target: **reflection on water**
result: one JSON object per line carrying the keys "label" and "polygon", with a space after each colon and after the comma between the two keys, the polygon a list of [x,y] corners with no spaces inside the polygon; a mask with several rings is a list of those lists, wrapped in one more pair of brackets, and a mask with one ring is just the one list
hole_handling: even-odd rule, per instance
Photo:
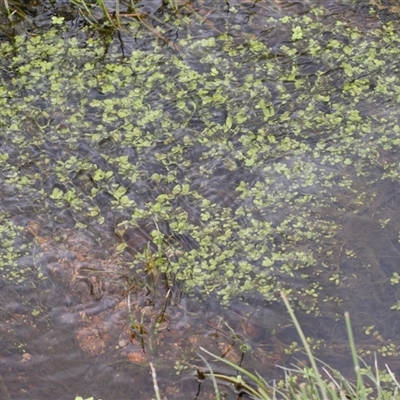
{"label": "reflection on water", "polygon": [[[168,399],[213,398],[212,387],[189,375],[202,363],[197,354],[201,346],[272,378],[279,376],[273,367],[298,360],[298,337],[278,297],[281,290],[288,293],[314,350],[325,361],[346,368],[348,349],[342,314],[349,310],[362,356],[376,352],[394,359],[399,353],[399,247],[398,95],[400,86],[397,70],[399,41],[394,7],[390,4],[373,7],[364,3],[322,1],[318,7],[308,2],[196,2],[181,5],[177,14],[155,1],[140,5],[156,31],[132,18],[127,28],[108,37],[86,32],[73,18],[64,26],[49,19],[45,29],[34,18],[30,33],[2,43],[0,101],[1,220],[0,281],[0,393],[13,399],[70,398],[79,395],[107,399],[147,398],[154,396],[148,364],[154,362],[162,393]],[[228,398],[236,398],[232,388],[227,388]]]}

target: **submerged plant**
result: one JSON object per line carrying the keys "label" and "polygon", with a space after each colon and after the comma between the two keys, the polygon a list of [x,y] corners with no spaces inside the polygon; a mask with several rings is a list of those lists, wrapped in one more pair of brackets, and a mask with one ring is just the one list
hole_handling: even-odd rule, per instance
{"label": "submerged plant", "polygon": [[[373,7],[362,7],[359,15],[346,19],[316,3],[307,12],[285,16],[278,14],[265,16],[255,3],[256,23],[241,31],[237,18],[246,14],[249,2],[237,2],[223,18],[215,18],[212,2],[193,2],[204,8],[198,24],[188,15],[165,13],[152,18],[139,14],[140,3],[132,2],[130,11],[122,1],[104,14],[98,4],[78,2],[95,28],[110,27],[129,36],[124,23],[132,33],[130,50],[122,56],[118,40],[106,42],[86,26],[77,34],[66,16],[64,21],[53,16],[53,25],[43,33],[16,35],[13,42],[0,41],[0,116],[2,132],[0,184],[2,191],[0,269],[7,284],[28,283],[40,274],[42,265],[28,266],[23,258],[37,252],[25,228],[24,215],[42,218],[46,226],[74,229],[83,235],[94,235],[112,251],[126,254],[126,243],[117,242],[107,233],[115,222],[134,228],[140,220],[150,224],[156,218],[168,240],[162,253],[169,259],[166,270],[157,252],[137,254],[126,262],[130,271],[139,271],[153,294],[166,273],[166,287],[160,290],[162,303],[152,331],[161,331],[168,289],[180,281],[187,292],[198,291],[200,298],[214,293],[225,305],[233,298],[246,301],[253,293],[268,302],[275,302],[283,289],[304,313],[336,320],[338,307],[350,310],[356,329],[364,328],[383,354],[396,357],[400,352],[399,338],[384,337],[382,326],[398,319],[396,298],[399,282],[396,278],[398,224],[386,220],[397,217],[400,135],[398,112],[400,81],[396,68],[400,45],[398,22],[377,18]],[[178,55],[155,40],[149,40],[144,25],[161,39],[173,38],[185,51]],[[137,311],[131,327],[139,336],[146,322]],[[364,232],[373,232],[372,239],[361,241]],[[367,30],[361,18],[374,22]],[[322,344],[335,346],[331,336]],[[9,13],[17,2],[8,0]],[[347,217],[349,210],[362,221]],[[137,288],[128,283],[127,294]],[[226,3],[222,0],[215,9],[222,9]],[[356,314],[358,307],[371,311]],[[364,221],[373,220],[372,231]]]}
{"label": "submerged plant", "polygon": [[104,0],[97,0],[97,8],[101,11],[96,13],[95,6],[87,0],[71,0],[72,4],[77,7],[81,14],[88,23],[93,27],[101,28],[101,19],[104,19],[112,28],[117,29],[121,27],[120,4],[120,0],[115,0],[115,11],[111,13],[108,9],[106,4]]}
{"label": "submerged plant", "polygon": [[[107,27],[118,30],[129,27],[129,23],[132,19],[137,21],[144,27],[153,33],[158,38],[169,44],[169,42],[162,34],[159,30],[155,29],[152,24],[147,21],[148,14],[138,8],[133,0],[129,0],[129,3],[124,2],[124,3],[119,0],[115,0],[113,10],[106,4],[105,0],[96,0],[96,5],[86,0],[71,0],[71,3],[78,9],[80,13],[90,26],[99,29]],[[174,13],[178,12],[179,8],[174,0],[165,0],[162,7],[169,7]],[[156,16],[152,16],[153,19],[157,20]],[[122,9],[122,5],[124,5],[125,9]]]}

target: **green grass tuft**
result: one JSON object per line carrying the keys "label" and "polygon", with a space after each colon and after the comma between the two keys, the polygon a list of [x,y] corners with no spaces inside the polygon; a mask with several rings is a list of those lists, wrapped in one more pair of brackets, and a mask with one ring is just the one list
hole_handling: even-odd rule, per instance
{"label": "green grass tuft", "polygon": [[232,384],[236,391],[248,394],[252,399],[263,400],[345,400],[349,399],[358,400],[364,400],[377,399],[381,400],[398,399],[399,384],[394,375],[386,364],[386,369],[391,381],[391,389],[384,389],[381,385],[381,374],[375,357],[374,372],[357,354],[349,314],[345,312],[345,318],[349,341],[349,346],[356,375],[356,384],[346,378],[338,371],[321,361],[315,358],[313,354],[298,321],[284,293],[281,296],[300,337],[311,367],[305,366],[301,367],[295,366],[291,368],[282,367],[285,376],[282,381],[269,383],[257,373],[253,373],[241,367],[202,348],[201,350],[236,371],[236,375],[227,375],[216,373],[205,360],[207,371],[201,371],[203,377],[209,376],[214,384],[216,399],[221,398],[217,385],[217,380],[226,384]]}

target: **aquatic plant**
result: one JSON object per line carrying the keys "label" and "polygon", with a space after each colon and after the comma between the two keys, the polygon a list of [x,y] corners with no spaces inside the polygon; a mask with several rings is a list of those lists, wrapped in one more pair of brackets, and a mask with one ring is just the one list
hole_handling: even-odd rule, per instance
{"label": "aquatic plant", "polygon": [[[221,400],[218,383],[231,386],[238,393],[245,393],[253,399],[264,400],[280,399],[313,400],[337,400],[352,399],[356,400],[379,399],[397,399],[400,386],[391,370],[386,364],[387,373],[380,371],[375,358],[374,370],[358,357],[348,313],[345,314],[346,323],[349,341],[349,350],[353,359],[356,382],[354,383],[339,372],[328,365],[319,361],[315,358],[301,327],[285,295],[281,294],[293,322],[301,339],[302,344],[307,355],[310,365],[287,367],[281,367],[284,373],[284,379],[270,383],[257,373],[253,373],[231,362],[204,349],[200,349],[211,357],[232,369],[232,375],[228,375],[215,371],[206,360],[202,357],[207,367],[197,370],[197,379],[202,380],[207,378],[212,380],[215,390],[216,400]],[[382,379],[386,374],[391,378],[382,385]]]}
{"label": "aquatic plant", "polygon": [[[82,396],[77,396],[76,395],[75,400],[94,400],[94,397],[83,398]],[[101,400],[100,398],[99,400]]]}
{"label": "aquatic plant", "polygon": [[[89,24],[93,27],[97,28],[101,28],[105,24],[112,28],[117,29],[121,28],[120,1],[116,0],[114,4],[114,10],[110,12],[104,0],[99,0],[94,4],[86,0],[72,0],[71,3],[77,7],[81,14]],[[102,22],[103,19],[106,22]],[[132,13],[129,15],[132,16]]]}
{"label": "aquatic plant", "polygon": [[[158,240],[165,266],[159,272],[172,274],[190,296],[198,289],[201,297],[214,293],[227,305],[234,297],[250,303],[258,295],[266,304],[278,301],[281,290],[290,295],[294,306],[303,312],[302,316],[323,316],[332,321],[342,318],[341,310],[348,308],[359,331],[373,341],[384,356],[399,356],[400,346],[383,330],[382,322],[397,319],[396,243],[398,239],[398,180],[400,173],[397,157],[400,148],[398,111],[400,83],[397,64],[400,41],[397,20],[386,19],[373,6],[351,11],[351,19],[342,19],[321,5],[310,6],[306,13],[264,15],[249,13],[244,2],[230,9],[230,15],[217,29],[205,16],[196,26],[186,15],[171,21],[167,12],[156,27],[163,37],[175,38],[179,51],[174,51],[162,40],[154,40],[154,32],[143,30],[139,18],[126,19],[126,33],[135,45],[125,47],[87,28],[77,30],[60,16],[53,16],[47,32],[21,35],[0,43],[0,118],[2,126],[0,156],[2,201],[0,233],[0,267],[4,281],[19,285],[48,279],[37,262],[27,263],[26,258],[37,248],[26,228],[28,218],[41,218],[58,232],[53,239],[63,242],[62,230],[69,228],[94,238],[100,245],[128,257],[123,268],[144,273],[150,257],[137,243],[140,231],[145,242]],[[237,15],[249,15],[248,31],[243,32],[235,19]],[[375,349],[367,345],[357,350],[365,357]],[[377,318],[376,307],[384,312],[384,319]],[[316,350],[324,340],[312,343]]]}
{"label": "aquatic plant", "polygon": [[[124,26],[128,26],[128,20],[137,19],[143,26],[156,33],[159,38],[162,38],[161,33],[157,31],[146,21],[148,14],[140,9],[134,1],[130,0],[126,3],[119,0],[114,0],[113,9],[103,0],[97,0],[95,4],[87,0],[71,0],[71,3],[78,9],[80,13],[89,24],[91,26],[98,29],[108,27],[114,29],[120,29]],[[167,0],[162,3],[162,9],[169,9],[174,12],[177,12],[179,8],[175,1],[176,0]]]}

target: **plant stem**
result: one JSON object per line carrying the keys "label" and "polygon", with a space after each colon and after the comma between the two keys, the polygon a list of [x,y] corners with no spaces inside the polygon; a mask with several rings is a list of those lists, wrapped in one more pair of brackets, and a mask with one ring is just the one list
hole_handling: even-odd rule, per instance
{"label": "plant stem", "polygon": [[321,393],[322,399],[327,400],[328,398],[325,386],[320,374],[315,360],[308,343],[305,336],[295,315],[292,308],[289,303],[285,294],[281,291],[281,296],[292,320],[300,337],[310,362],[315,374],[316,381]]}

